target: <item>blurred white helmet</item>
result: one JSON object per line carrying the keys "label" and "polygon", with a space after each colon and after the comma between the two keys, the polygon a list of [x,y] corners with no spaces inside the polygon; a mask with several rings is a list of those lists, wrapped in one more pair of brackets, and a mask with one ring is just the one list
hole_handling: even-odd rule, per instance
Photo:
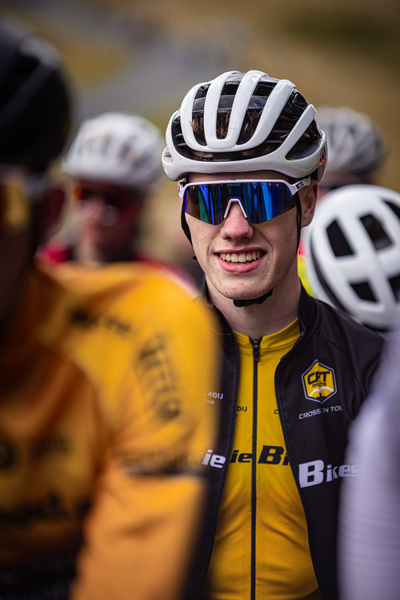
{"label": "blurred white helmet", "polygon": [[400,194],[384,187],[368,185],[350,185],[328,193],[318,205],[306,239],[305,251],[309,279],[316,297],[327,302],[352,316],[356,320],[373,329],[384,331],[390,328],[394,318],[400,311]]}
{"label": "blurred white helmet", "polygon": [[[326,146],[325,135],[318,127],[315,120],[316,109],[309,104],[290,81],[271,78],[264,72],[252,70],[246,73],[234,71],[224,73],[213,80],[194,86],[184,98],[179,110],[172,115],[166,131],[167,148],[163,152],[162,160],[165,173],[170,179],[175,181],[192,172],[206,173],[274,170],[297,179],[301,179],[315,172],[318,180],[322,178],[326,164]],[[196,120],[200,120],[201,128],[191,127]],[[226,125],[226,133],[221,133],[221,123]]]}
{"label": "blurred white helmet", "polygon": [[327,172],[336,171],[346,171],[353,172],[361,176],[370,176],[379,168],[387,150],[385,138],[378,127],[366,114],[358,112],[348,107],[334,107],[322,106],[317,109],[317,122],[324,131],[328,142],[329,160],[327,167]]}
{"label": "blurred white helmet", "polygon": [[63,168],[66,173],[74,178],[102,182],[127,187],[140,192],[144,192],[156,182],[161,172],[161,154],[164,146],[160,130],[153,124],[146,119],[138,115],[124,112],[108,112],[83,121],[67,155],[63,164]]}

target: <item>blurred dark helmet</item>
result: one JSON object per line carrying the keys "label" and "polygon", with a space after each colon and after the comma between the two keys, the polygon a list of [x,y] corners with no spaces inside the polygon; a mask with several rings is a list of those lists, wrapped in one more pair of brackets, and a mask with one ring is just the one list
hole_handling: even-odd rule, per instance
{"label": "blurred dark helmet", "polygon": [[32,171],[43,171],[61,152],[69,130],[71,118],[71,104],[67,84],[61,71],[59,59],[52,46],[37,36],[4,19],[0,19],[0,163],[5,163],[24,166]]}

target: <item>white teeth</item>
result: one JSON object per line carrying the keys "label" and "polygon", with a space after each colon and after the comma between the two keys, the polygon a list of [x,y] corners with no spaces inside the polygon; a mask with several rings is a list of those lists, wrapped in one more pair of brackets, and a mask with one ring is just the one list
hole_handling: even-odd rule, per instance
{"label": "white teeth", "polygon": [[239,254],[235,253],[221,253],[220,256],[223,260],[229,262],[236,263],[241,262],[239,263],[251,262],[260,258],[262,253],[259,251],[254,251],[252,252],[246,252],[248,253],[243,252]]}

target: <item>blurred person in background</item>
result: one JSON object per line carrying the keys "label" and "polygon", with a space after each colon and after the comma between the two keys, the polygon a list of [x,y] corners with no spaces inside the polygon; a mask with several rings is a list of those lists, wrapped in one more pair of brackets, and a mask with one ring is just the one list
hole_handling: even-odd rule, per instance
{"label": "blurred person in background", "polygon": [[392,324],[393,330],[392,343],[387,343],[381,367],[374,381],[372,393],[350,430],[346,460],[359,465],[357,477],[347,479],[341,491],[339,518],[339,534],[338,551],[340,600],[398,600],[400,595],[400,415],[400,321],[397,317]]}
{"label": "blurred person in background", "polygon": [[380,357],[383,338],[332,307],[309,296],[300,283],[297,268],[297,251],[302,227],[311,223],[318,194],[318,185],[326,167],[326,139],[315,120],[316,112],[289,80],[277,80],[258,70],[245,73],[229,72],[193,87],[183,99],[180,109],[173,114],[167,127],[163,166],[168,177],[177,183],[182,203],[182,224],[205,275],[203,302],[212,306],[221,321],[224,358],[221,387],[217,389],[216,402],[222,406],[221,438],[216,450],[222,468],[214,471],[214,500],[203,536],[203,551],[194,586],[202,600],[289,600],[337,600],[336,543],[338,498],[341,480],[351,475],[355,466],[344,461],[348,427],[367,394]]}
{"label": "blurred person in background", "polygon": [[[383,133],[375,123],[365,114],[348,107],[339,107],[321,106],[317,111],[317,122],[326,135],[328,148],[328,162],[325,174],[319,185],[319,199],[322,199],[325,194],[343,186],[358,184],[371,184],[376,182],[377,174],[381,168],[387,155],[387,144]],[[310,228],[305,228],[302,232],[298,261],[299,274],[303,284],[310,294],[315,294],[308,277],[306,259],[304,255],[304,248],[308,234]]]}
{"label": "blurred person in background", "polygon": [[378,173],[382,166],[387,154],[387,144],[383,133],[377,125],[365,114],[348,107],[336,107],[322,106],[317,109],[317,122],[326,135],[328,146],[328,165],[323,179],[320,184],[319,198],[326,193],[343,186],[355,184],[374,184]]}
{"label": "blurred person in background", "polygon": [[312,222],[309,226],[305,251],[309,280],[316,298],[327,302],[368,327],[385,335],[389,335],[393,321],[400,312],[400,194],[384,187],[371,185],[349,185],[328,193],[318,205]]}
{"label": "blurred person in background", "polygon": [[0,377],[0,599],[5,600],[52,600],[181,599],[201,523],[202,507],[207,503],[207,482],[198,458],[214,446],[214,429],[219,421],[215,405],[206,400],[214,387],[215,345],[210,318],[190,294],[157,269],[137,264],[111,265],[100,272],[71,264],[53,268],[34,261],[35,250],[54,229],[65,203],[65,191],[49,178],[49,168],[61,151],[70,125],[70,94],[54,49],[40,38],[4,20],[0,21]]}
{"label": "blurred person in background", "polygon": [[72,202],[73,214],[76,230],[73,234],[75,239],[72,243],[56,242],[40,250],[41,258],[57,262],[72,260],[88,265],[94,265],[117,261],[130,261],[138,258],[135,245],[143,211],[155,188],[161,172],[161,155],[163,148],[162,134],[157,127],[142,116],[126,112],[107,112],[84,120],[63,162],[63,171],[71,178],[73,187]]}

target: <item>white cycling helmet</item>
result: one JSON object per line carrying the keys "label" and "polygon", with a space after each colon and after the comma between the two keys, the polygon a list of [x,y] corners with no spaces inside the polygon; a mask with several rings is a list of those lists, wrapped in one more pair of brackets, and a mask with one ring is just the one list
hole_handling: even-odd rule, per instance
{"label": "white cycling helmet", "polygon": [[374,122],[366,115],[347,107],[333,107],[323,106],[318,108],[317,115],[317,122],[324,131],[327,139],[329,151],[329,163],[326,171],[349,171],[364,176],[372,175],[379,167],[387,151],[387,145],[382,133]]}
{"label": "white cycling helmet", "polygon": [[327,302],[352,316],[356,320],[374,329],[384,331],[390,328],[396,313],[400,313],[400,194],[384,187],[369,185],[353,185],[340,188],[325,195],[323,201],[318,204],[313,220],[310,225],[305,247],[309,280],[316,297]]}
{"label": "white cycling helmet", "polygon": [[[322,177],[326,164],[326,141],[315,120],[316,110],[304,98],[290,81],[271,78],[264,72],[252,70],[246,73],[234,71],[224,73],[213,80],[194,86],[185,97],[179,110],[172,115],[166,131],[166,148],[163,153],[162,160],[164,170],[169,179],[176,181],[192,172],[206,173],[274,170],[296,179],[301,179],[315,172],[318,182]],[[220,131],[220,120],[230,121],[226,134]],[[201,123],[200,129],[191,127],[197,118]]]}
{"label": "white cycling helmet", "polygon": [[161,133],[157,127],[146,119],[138,115],[124,112],[107,112],[83,121],[63,164],[63,168],[66,173],[74,178],[92,180],[131,188],[140,192],[145,192],[151,185],[155,183],[161,171],[161,155],[163,148],[163,142]]}

